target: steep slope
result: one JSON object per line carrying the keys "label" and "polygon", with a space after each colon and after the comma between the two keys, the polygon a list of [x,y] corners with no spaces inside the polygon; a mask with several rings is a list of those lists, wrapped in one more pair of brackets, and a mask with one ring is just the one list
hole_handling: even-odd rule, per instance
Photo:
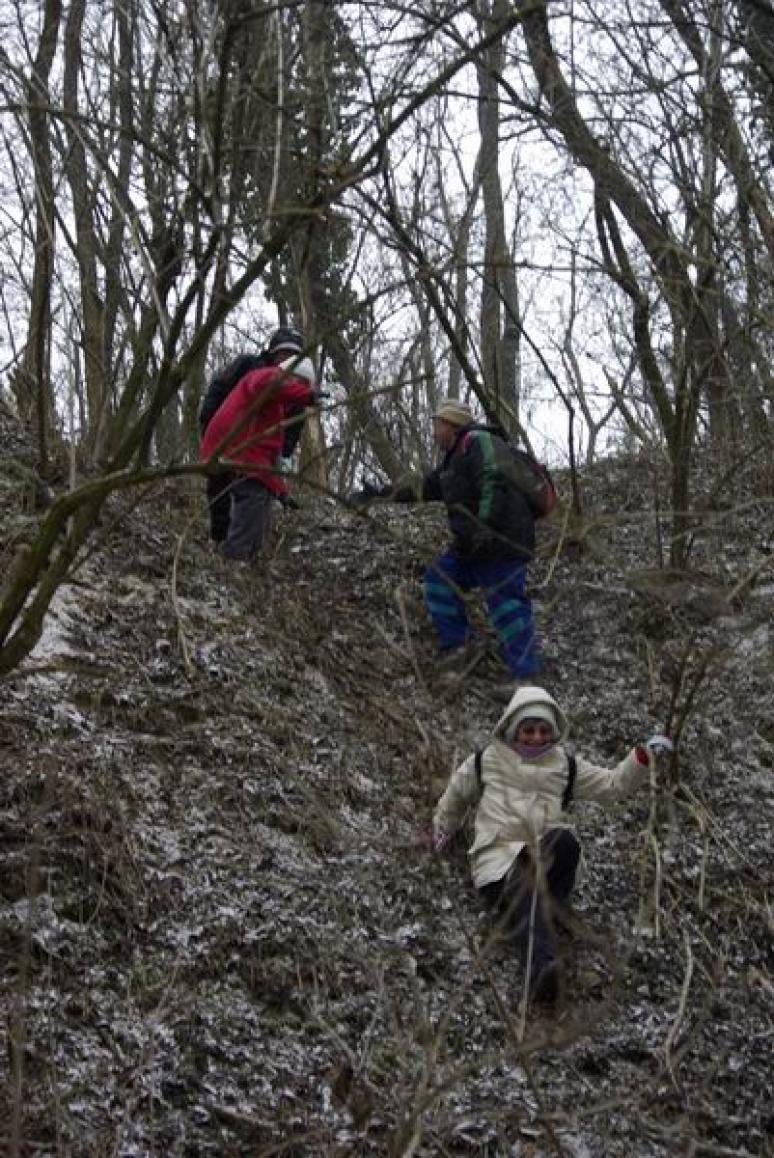
{"label": "steep slope", "polygon": [[[59,602],[35,662],[51,670],[0,684],[0,838],[4,1056],[10,1059],[0,1133],[28,1153],[119,1154],[765,1154],[771,1146],[770,1071],[772,1017],[770,861],[774,717],[767,561],[773,535],[769,503],[723,511],[696,542],[691,584],[655,570],[658,526],[641,511],[643,486],[635,464],[608,464],[586,480],[590,512],[582,549],[561,535],[561,518],[544,529],[533,579],[550,668],[546,683],[568,708],[582,753],[613,764],[631,743],[684,717],[678,783],[609,811],[577,809],[587,859],[573,941],[565,943],[566,993],[557,1014],[521,1013],[521,973],[506,946],[494,944],[468,884],[462,840],[443,858],[431,858],[417,839],[450,770],[492,727],[503,705],[493,695],[506,674],[490,658],[458,686],[439,682],[417,572],[444,537],[442,511],[381,506],[362,514],[317,498],[282,516],[271,557],[258,568],[230,567],[209,552],[198,494],[168,487],[138,509],[115,507],[95,551]],[[733,585],[758,565],[762,576],[743,601]]]}

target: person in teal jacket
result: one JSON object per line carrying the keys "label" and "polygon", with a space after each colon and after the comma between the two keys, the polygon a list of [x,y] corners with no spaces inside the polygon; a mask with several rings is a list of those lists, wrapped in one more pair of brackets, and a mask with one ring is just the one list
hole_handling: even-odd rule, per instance
{"label": "person in teal jacket", "polygon": [[531,601],[525,590],[526,570],[534,552],[536,514],[513,469],[513,459],[502,429],[478,422],[468,406],[456,400],[446,400],[433,415],[433,436],[442,454],[440,464],[417,483],[382,487],[368,486],[354,498],[359,502],[388,497],[396,502],[442,501],[446,508],[451,534],[451,544],[426,567],[423,581],[425,602],[438,638],[441,668],[452,673],[465,670],[478,646],[468,618],[464,596],[469,590],[480,589],[507,668],[514,679],[533,678],[541,669]]}
{"label": "person in teal jacket", "polygon": [[444,501],[453,538],[450,546],[430,563],[424,577],[425,602],[436,629],[441,651],[452,657],[472,639],[463,593],[476,588],[483,592],[488,617],[499,641],[503,660],[514,678],[532,677],[542,669],[536,641],[532,604],[525,590],[526,572],[535,546],[535,517],[526,495],[517,487],[508,470],[510,458],[505,441],[495,429],[476,422],[468,408],[457,402],[445,402],[434,415],[434,439],[445,455],[437,468],[425,478],[422,497]]}

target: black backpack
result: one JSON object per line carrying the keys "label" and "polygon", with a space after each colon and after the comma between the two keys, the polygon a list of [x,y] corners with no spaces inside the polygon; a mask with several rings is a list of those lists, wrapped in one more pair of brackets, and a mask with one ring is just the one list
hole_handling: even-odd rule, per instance
{"label": "black backpack", "polygon": [[199,414],[199,423],[202,434],[216,412],[243,376],[253,370],[258,369],[270,364],[271,360],[267,353],[238,355],[211,379],[204,397]]}
{"label": "black backpack", "polygon": [[[570,748],[566,751],[568,767],[568,778],[562,796],[562,811],[568,811],[572,802],[577,772],[577,761],[574,749]],[[483,790],[482,765],[483,752],[487,749],[477,748],[475,752],[475,769],[480,795]]]}

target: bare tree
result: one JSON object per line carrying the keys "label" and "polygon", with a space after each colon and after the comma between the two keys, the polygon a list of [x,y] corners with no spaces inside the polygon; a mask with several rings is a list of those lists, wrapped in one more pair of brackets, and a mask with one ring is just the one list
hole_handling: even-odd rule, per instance
{"label": "bare tree", "polygon": [[266,324],[266,295],[279,316],[303,324],[337,382],[341,407],[324,420],[338,457],[323,455],[322,428],[314,426],[304,453],[319,487],[372,467],[392,478],[430,455],[425,420],[442,390],[477,399],[483,412],[517,431],[530,389],[546,389],[573,415],[573,391],[593,440],[602,438],[609,415],[622,416],[633,438],[662,441],[671,466],[672,562],[685,563],[691,525],[691,466],[703,437],[727,453],[749,424],[768,437],[774,388],[770,326],[774,218],[766,173],[774,131],[770,114],[772,14],[769,4],[645,0],[639,5],[486,0],[463,5],[359,6],[352,21],[319,0],[297,5],[195,3],[59,4],[48,1],[33,33],[22,27],[4,55],[3,95],[16,120],[6,132],[6,155],[17,216],[3,204],[4,309],[26,314],[26,336],[17,345],[14,388],[23,414],[34,418],[44,467],[73,384],[73,493],[60,497],[18,559],[0,609],[1,664],[14,665],[32,646],[56,584],[76,566],[100,509],[116,489],[179,467],[195,440],[195,414],[214,343],[225,352]]}
{"label": "bare tree", "polygon": [[50,375],[52,292],[55,238],[54,181],[50,136],[49,84],[57,47],[62,15],[61,0],[46,0],[37,52],[24,87],[24,105],[27,117],[30,149],[34,173],[35,217],[34,237],[35,255],[31,286],[28,335],[21,364],[14,378],[14,390],[22,415],[29,416],[35,414],[42,469],[46,470],[49,453],[49,442],[54,423],[54,401]]}
{"label": "bare tree", "polygon": [[[510,411],[513,421],[518,422],[518,371],[520,332],[518,290],[513,257],[506,236],[505,209],[499,166],[500,154],[500,91],[498,81],[504,70],[505,42],[504,36],[488,44],[477,64],[477,75],[479,91],[478,112],[481,140],[478,168],[480,173],[485,219],[485,237],[482,273],[481,316],[481,359],[486,393],[493,401],[495,410],[499,412],[503,403]],[[503,0],[493,0],[491,6],[484,0],[480,9],[483,30],[503,23],[509,7]]]}
{"label": "bare tree", "polygon": [[[320,233],[316,227],[349,192],[366,182],[385,154],[387,143],[432,96],[476,58],[483,44],[469,44],[438,65],[429,78],[395,97],[394,76],[374,99],[366,133],[347,142],[346,154],[323,163],[325,79],[321,74],[320,35],[327,14],[313,6],[309,9],[307,79],[311,76],[312,103],[302,100],[299,125],[312,134],[307,182],[292,199],[277,199],[272,161],[282,149],[283,128],[277,103],[261,118],[254,107],[253,137],[239,135],[245,61],[240,53],[246,39],[276,44],[266,33],[273,8],[257,6],[225,12],[193,5],[132,10],[136,24],[125,30],[133,53],[130,90],[121,86],[126,40],[118,36],[119,54],[104,61],[105,98],[109,107],[133,118],[130,155],[120,148],[126,125],[104,120],[97,86],[82,92],[88,106],[75,116],[78,51],[69,44],[68,108],[52,95],[38,167],[42,194],[46,193],[49,122],[76,123],[68,142],[91,167],[88,184],[70,167],[70,187],[82,201],[93,196],[91,220],[80,224],[87,251],[74,242],[81,307],[89,301],[89,365],[96,365],[97,327],[110,334],[110,406],[95,398],[84,408],[88,421],[110,415],[96,442],[103,449],[100,477],[58,498],[44,519],[37,538],[17,553],[0,607],[0,668],[8,671],[34,647],[53,592],[76,564],[103,505],[114,490],[187,467],[153,467],[154,447],[166,408],[175,403],[190,374],[198,375],[211,339],[257,283],[267,284],[280,256],[289,252],[294,238],[311,240],[308,300],[319,280],[314,264]],[[47,76],[56,45],[54,7],[41,44],[39,76]],[[100,276],[113,292],[102,316],[91,296],[97,254],[103,259]],[[278,57],[258,52],[251,59],[265,65],[271,92],[277,92]],[[94,60],[99,57],[103,7],[90,25]],[[246,165],[256,139],[266,146],[263,169]],[[107,269],[105,255],[120,240],[119,270]],[[70,31],[83,30],[82,10],[72,9]],[[406,60],[407,76],[418,59],[413,51]],[[38,280],[46,294],[50,293],[50,275]]]}

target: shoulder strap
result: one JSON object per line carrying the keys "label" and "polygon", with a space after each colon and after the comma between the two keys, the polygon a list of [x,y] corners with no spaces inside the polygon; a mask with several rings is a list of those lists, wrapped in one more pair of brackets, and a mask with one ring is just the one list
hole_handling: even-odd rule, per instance
{"label": "shoulder strap", "polygon": [[562,810],[567,812],[572,802],[577,771],[577,761],[574,749],[567,750],[568,776],[562,798]]}
{"label": "shoulder strap", "polygon": [[470,428],[464,428],[459,434],[452,445],[449,452],[449,458],[458,450],[463,454],[467,452],[474,438],[476,431]]}
{"label": "shoulder strap", "polygon": [[474,758],[474,763],[479,792],[483,791],[483,782],[482,761],[483,753],[486,749],[476,748]]}

